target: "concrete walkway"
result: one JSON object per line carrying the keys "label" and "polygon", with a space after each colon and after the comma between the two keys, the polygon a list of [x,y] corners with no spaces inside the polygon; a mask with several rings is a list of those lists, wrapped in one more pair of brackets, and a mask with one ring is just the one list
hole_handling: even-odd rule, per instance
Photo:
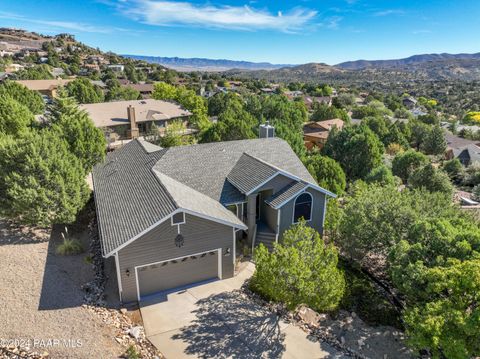
{"label": "concrete walkway", "polygon": [[221,281],[216,281],[174,292],[142,302],[140,307],[147,337],[167,358],[248,358],[344,358],[337,351],[326,344],[310,341],[302,330],[283,321],[276,315],[235,292],[253,273],[255,265],[248,263],[244,269],[233,278]]}

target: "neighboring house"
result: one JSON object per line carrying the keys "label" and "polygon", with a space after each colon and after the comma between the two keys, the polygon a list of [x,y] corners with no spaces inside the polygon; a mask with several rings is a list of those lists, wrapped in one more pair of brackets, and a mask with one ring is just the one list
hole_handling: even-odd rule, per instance
{"label": "neighboring house", "polygon": [[340,119],[332,119],[330,120],[320,121],[316,122],[312,122],[305,124],[303,129],[304,137],[304,141],[305,145],[309,150],[315,147],[322,148],[325,144],[327,140],[329,133],[335,126],[338,130],[342,130],[344,126],[344,122]]}
{"label": "neighboring house", "polygon": [[447,132],[445,134],[445,139],[447,143],[446,159],[449,160],[454,158],[458,158],[463,165],[467,166],[474,162],[480,162],[479,151],[480,153],[480,142],[463,138]]}
{"label": "neighboring house", "polygon": [[25,66],[24,66],[20,64],[13,63],[6,66],[5,67],[5,72],[8,73],[13,73],[18,71],[24,69]]}
{"label": "neighboring house", "polygon": [[417,106],[417,102],[419,102],[414,98],[410,96],[403,98],[402,101],[403,105],[409,109],[413,109]]}
{"label": "neighboring house", "polygon": [[126,139],[132,139],[149,134],[153,123],[161,130],[166,128],[169,121],[174,120],[180,120],[188,125],[188,119],[191,113],[175,103],[151,99],[143,100],[119,101],[79,105],[89,114],[96,127],[101,128],[105,131],[108,142]]}
{"label": "neighboring house", "polygon": [[16,82],[25,86],[31,90],[37,91],[46,96],[52,98],[56,96],[57,91],[59,87],[63,87],[70,82],[75,79],[54,79],[52,80],[17,80]]}
{"label": "neighboring house", "polygon": [[323,104],[324,105],[331,106],[332,104],[332,98],[328,96],[313,97],[311,96],[304,96],[303,99],[305,106],[310,110],[312,109],[315,103]]}
{"label": "neighboring house", "polygon": [[93,182],[99,232],[103,256],[115,262],[120,297],[123,302],[140,301],[151,294],[208,280],[225,279],[234,276],[237,252],[241,252],[240,243],[252,247],[261,242],[271,248],[274,242],[282,241],[284,231],[303,217],[311,227],[322,233],[328,198],[336,196],[318,185],[287,143],[279,138],[262,138],[258,139],[222,142],[174,147],[164,149],[136,138],[120,149],[108,154],[105,162],[96,166],[93,172]]}
{"label": "neighboring house", "polygon": [[137,84],[131,83],[132,84],[122,85],[125,87],[131,88],[135,90],[139,91],[142,96],[142,98],[146,99],[150,98],[153,92],[154,88],[154,84],[152,83],[146,83],[140,84],[142,83]]}
{"label": "neighboring house", "polygon": [[453,158],[457,158],[464,166],[468,166],[476,162],[480,164],[480,148],[478,145],[474,144],[470,144],[462,148],[454,149],[452,151]]}
{"label": "neighboring house", "polygon": [[108,68],[109,69],[110,69],[115,72],[123,72],[124,70],[124,65],[116,64],[112,64],[107,66]]}

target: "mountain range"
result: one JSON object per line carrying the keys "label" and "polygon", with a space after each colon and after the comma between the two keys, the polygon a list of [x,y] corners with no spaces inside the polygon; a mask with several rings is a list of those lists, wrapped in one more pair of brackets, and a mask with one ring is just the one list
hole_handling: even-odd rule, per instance
{"label": "mountain range", "polygon": [[146,61],[152,63],[156,63],[180,71],[210,71],[214,72],[224,71],[235,68],[245,70],[271,70],[292,66],[294,65],[282,64],[273,64],[266,62],[259,62],[261,63],[220,59],[194,58],[164,57],[150,56],[132,55],[124,54],[123,56],[129,58]]}

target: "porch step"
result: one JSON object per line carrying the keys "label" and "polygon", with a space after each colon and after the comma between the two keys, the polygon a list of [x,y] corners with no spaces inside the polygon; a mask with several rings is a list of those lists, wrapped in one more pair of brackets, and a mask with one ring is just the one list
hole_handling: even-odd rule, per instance
{"label": "porch step", "polygon": [[271,251],[273,250],[273,246],[275,242],[275,237],[276,237],[274,233],[268,233],[260,232],[256,234],[255,245],[257,246],[261,243],[264,245]]}

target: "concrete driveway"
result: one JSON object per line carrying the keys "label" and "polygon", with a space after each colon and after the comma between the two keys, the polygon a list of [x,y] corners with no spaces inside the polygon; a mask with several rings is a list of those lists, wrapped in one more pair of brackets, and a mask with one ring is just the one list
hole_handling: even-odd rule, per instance
{"label": "concrete driveway", "polygon": [[253,274],[254,265],[250,263],[235,277],[227,280],[212,282],[170,293],[162,297],[155,297],[141,303],[141,312],[147,337],[167,358],[248,358],[343,358],[342,354],[326,344],[309,340],[302,330],[281,320],[277,315],[273,314],[236,292],[249,277]]}

